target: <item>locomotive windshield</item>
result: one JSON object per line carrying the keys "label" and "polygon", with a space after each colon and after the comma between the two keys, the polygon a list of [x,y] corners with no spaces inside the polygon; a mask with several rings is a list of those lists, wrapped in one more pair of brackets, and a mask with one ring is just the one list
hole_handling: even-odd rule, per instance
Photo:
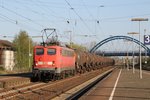
{"label": "locomotive windshield", "polygon": [[44,53],[44,49],[42,48],[36,48],[36,55],[43,55]]}
{"label": "locomotive windshield", "polygon": [[56,53],[56,49],[52,48],[48,48],[47,53],[49,55],[55,55]]}

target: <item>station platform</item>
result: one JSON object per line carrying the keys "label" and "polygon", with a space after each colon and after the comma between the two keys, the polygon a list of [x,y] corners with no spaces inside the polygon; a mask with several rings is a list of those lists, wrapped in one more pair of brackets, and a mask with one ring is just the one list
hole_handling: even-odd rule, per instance
{"label": "station platform", "polygon": [[103,80],[100,82],[83,96],[78,100],[150,100],[150,71],[141,71],[143,72],[142,77],[143,75],[142,80],[139,75],[139,71],[140,70],[136,69],[134,74],[132,69],[125,69],[119,68],[121,69],[117,69],[111,74]]}

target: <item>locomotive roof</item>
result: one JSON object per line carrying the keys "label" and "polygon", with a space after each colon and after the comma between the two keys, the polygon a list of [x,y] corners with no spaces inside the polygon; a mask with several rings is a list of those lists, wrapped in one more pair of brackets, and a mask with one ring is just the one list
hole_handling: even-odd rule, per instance
{"label": "locomotive roof", "polygon": [[57,45],[53,45],[47,46],[37,45],[39,46],[35,46],[35,48],[48,47],[57,47],[69,49],[74,50],[74,49],[67,47]]}

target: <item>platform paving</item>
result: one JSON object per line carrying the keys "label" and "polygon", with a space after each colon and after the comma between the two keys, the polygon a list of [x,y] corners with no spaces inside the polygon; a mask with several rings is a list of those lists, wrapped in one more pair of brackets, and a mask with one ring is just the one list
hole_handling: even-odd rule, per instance
{"label": "platform paving", "polygon": [[[150,71],[143,71],[143,76],[142,80],[139,76],[139,70],[136,70],[134,74],[132,70],[133,69],[126,70],[128,69],[117,69],[110,75],[101,82],[99,83],[89,91],[83,96],[79,99],[82,100],[150,100]],[[120,76],[119,74],[120,72]]]}

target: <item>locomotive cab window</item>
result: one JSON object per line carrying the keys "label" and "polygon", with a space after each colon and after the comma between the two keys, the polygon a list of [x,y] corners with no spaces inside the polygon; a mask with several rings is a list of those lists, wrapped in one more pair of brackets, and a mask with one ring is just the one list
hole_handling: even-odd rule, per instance
{"label": "locomotive cab window", "polygon": [[42,48],[36,48],[36,55],[43,55],[44,53],[44,49]]}
{"label": "locomotive cab window", "polygon": [[52,48],[48,48],[47,53],[49,55],[55,55],[56,53],[56,49]]}

